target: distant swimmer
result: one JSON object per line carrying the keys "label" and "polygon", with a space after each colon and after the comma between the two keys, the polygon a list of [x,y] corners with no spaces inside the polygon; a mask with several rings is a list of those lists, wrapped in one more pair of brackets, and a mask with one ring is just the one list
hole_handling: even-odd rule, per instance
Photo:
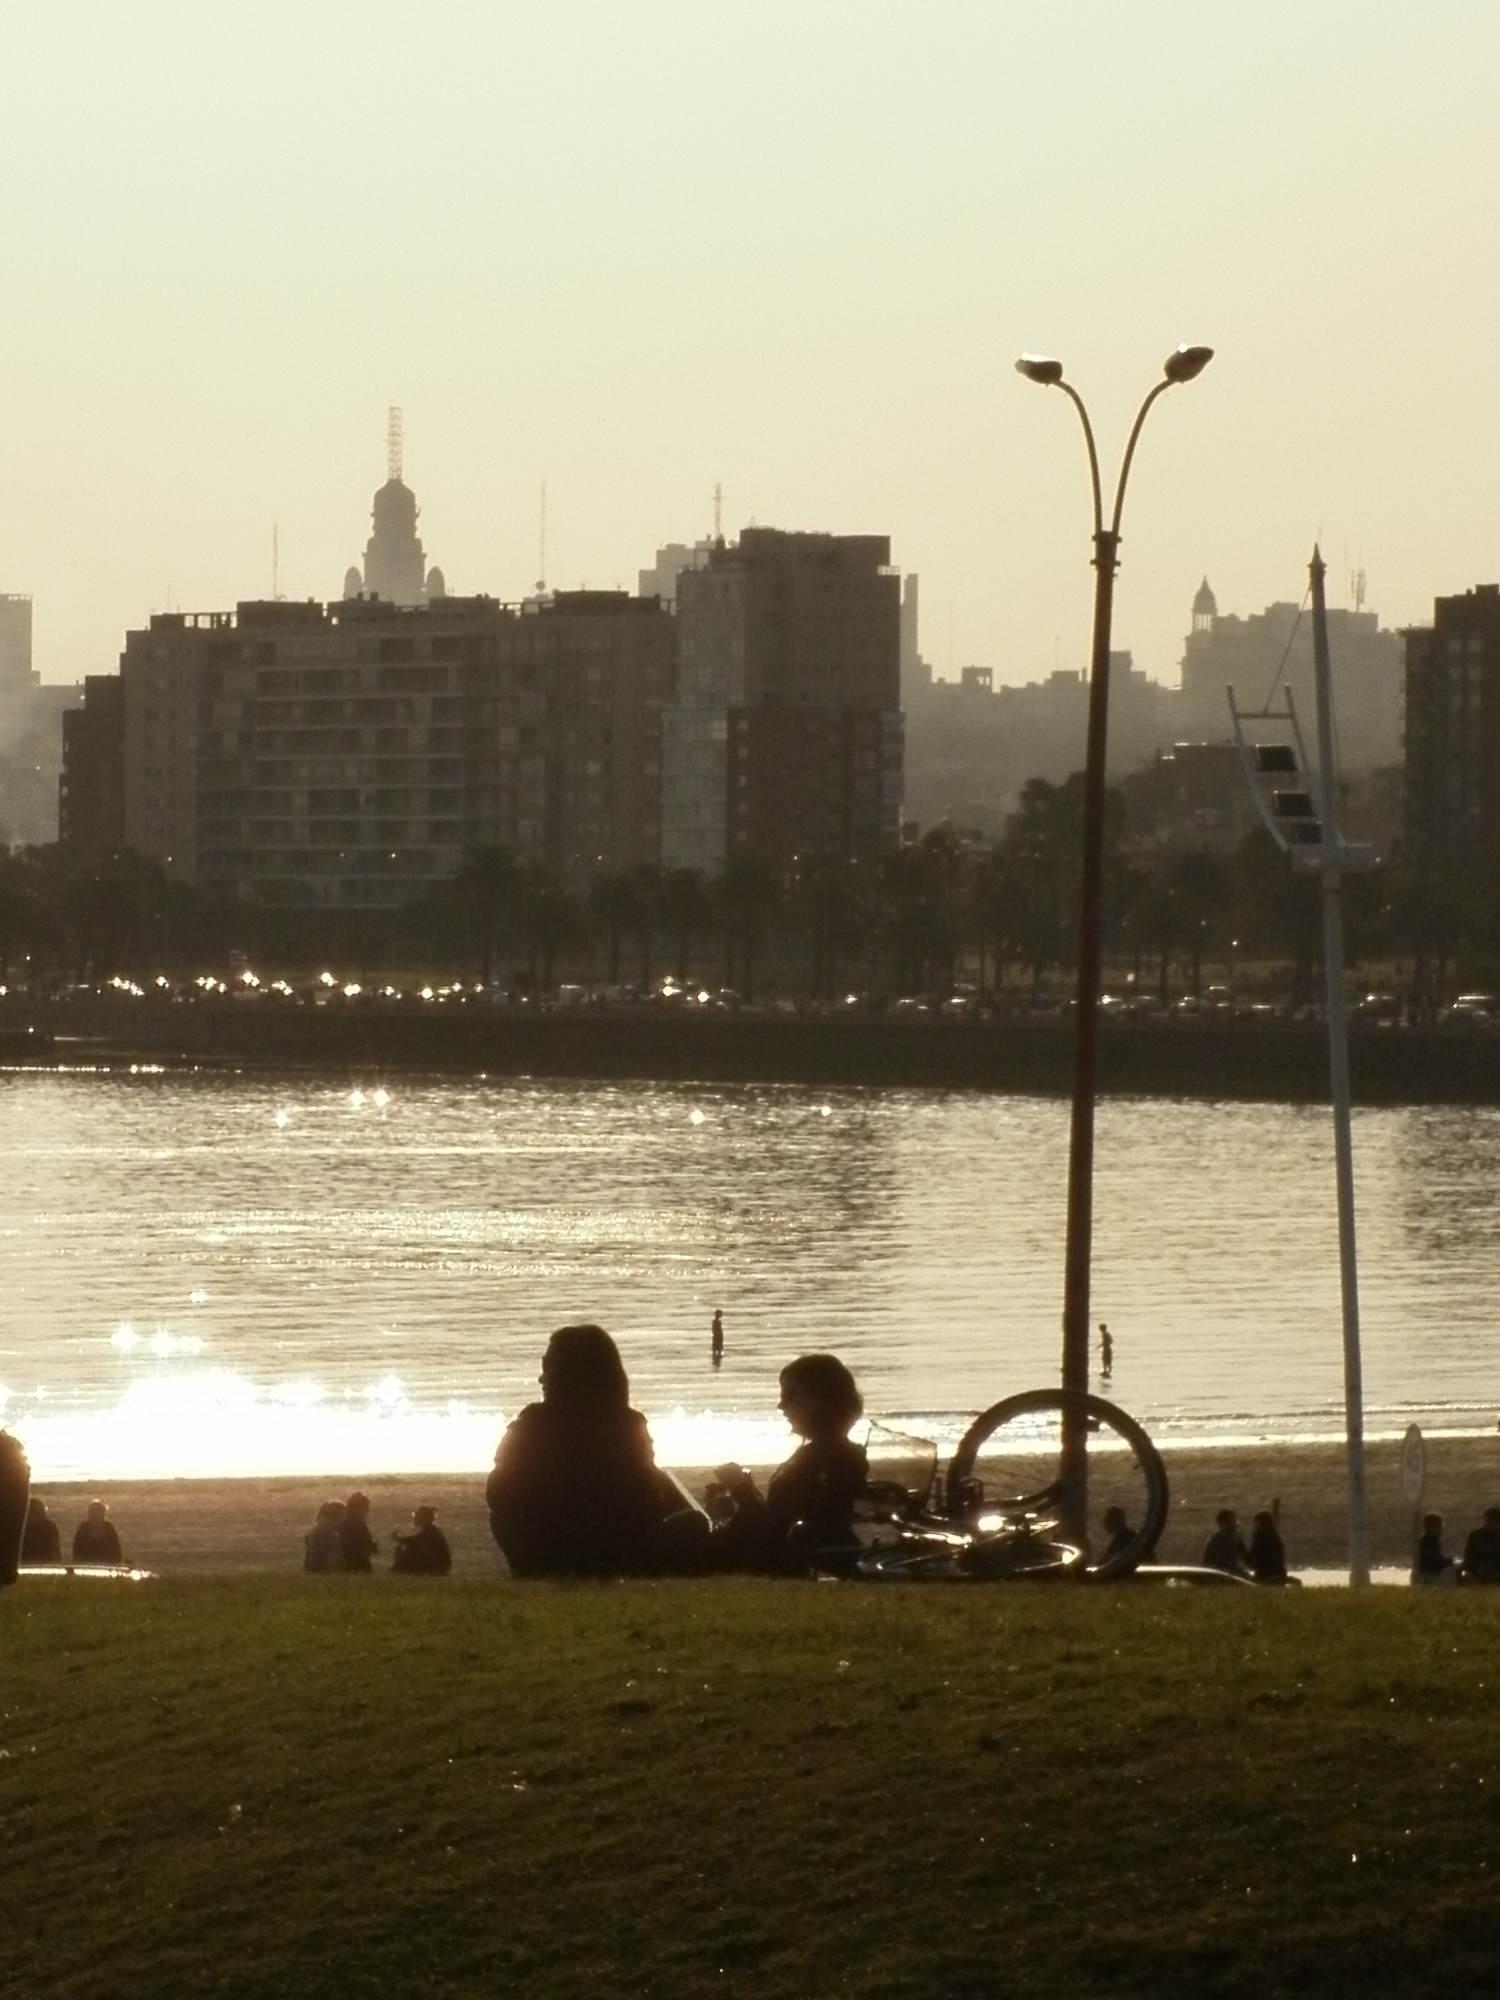
{"label": "distant swimmer", "polygon": [[722,1312],[716,1308],[712,1316],[711,1329],[711,1363],[716,1368],[721,1367],[724,1351],[724,1334]]}
{"label": "distant swimmer", "polygon": [[1108,1380],[1112,1377],[1113,1349],[1114,1343],[1107,1323],[1100,1321],[1098,1328],[1100,1339],[1101,1373],[1103,1379]]}

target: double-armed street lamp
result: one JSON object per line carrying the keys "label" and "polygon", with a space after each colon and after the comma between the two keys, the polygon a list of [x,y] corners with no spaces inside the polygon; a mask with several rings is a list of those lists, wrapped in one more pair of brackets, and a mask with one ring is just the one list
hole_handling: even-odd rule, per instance
{"label": "double-armed street lamp", "polygon": [[[1063,1317],[1062,1386],[1065,1391],[1088,1391],[1097,1025],[1101,970],[1104,810],[1112,607],[1124,495],[1138,438],[1150,408],[1168,388],[1196,379],[1212,358],[1214,350],[1203,345],[1177,348],[1165,361],[1161,378],[1144,398],[1130,430],[1119,473],[1109,525],[1105,524],[1097,448],[1086,407],[1056,359],[1023,354],[1014,365],[1029,381],[1062,390],[1077,410],[1086,442],[1092,487],[1095,588],[1088,710],[1076,995],[1075,1051],[1069,1157]],[[1087,1420],[1081,1405],[1064,1410],[1060,1473],[1065,1531],[1078,1540],[1087,1540]]]}

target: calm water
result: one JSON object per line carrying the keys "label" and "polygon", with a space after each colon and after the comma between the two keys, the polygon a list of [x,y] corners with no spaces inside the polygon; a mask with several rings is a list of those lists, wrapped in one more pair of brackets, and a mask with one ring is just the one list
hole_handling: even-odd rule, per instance
{"label": "calm water", "polygon": [[[1067,1107],[1051,1100],[916,1091],[392,1079],[388,1082],[202,1074],[0,1074],[0,1400],[43,1477],[289,1470],[449,1469],[487,1463],[503,1418],[531,1395],[545,1333],[564,1319],[598,1317],[616,1333],[665,1460],[779,1455],[775,1368],[796,1350],[831,1346],[851,1360],[873,1410],[912,1413],[949,1438],[958,1412],[1057,1377]],[[1128,1100],[1100,1106],[1094,1303],[1116,1337],[1113,1395],[1164,1436],[1245,1437],[1339,1429],[1342,1385],[1330,1127],[1319,1109]],[[1426,1108],[1364,1111],[1355,1126],[1369,1427],[1492,1428],[1500,1401],[1493,1305],[1500,1283],[1500,1112]],[[729,1345],[721,1372],[708,1366],[708,1323],[721,1304]]]}

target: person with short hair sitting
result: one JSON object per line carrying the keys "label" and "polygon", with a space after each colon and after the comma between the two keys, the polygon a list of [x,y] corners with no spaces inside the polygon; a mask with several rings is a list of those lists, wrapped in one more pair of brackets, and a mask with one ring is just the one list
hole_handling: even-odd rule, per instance
{"label": "person with short hair sitting", "polygon": [[1423,1516],[1422,1533],[1418,1541],[1411,1579],[1413,1586],[1454,1586],[1459,1581],[1459,1566],[1456,1560],[1446,1554],[1443,1548],[1444,1515],[1430,1511]]}
{"label": "person with short hair sitting", "polygon": [[50,1517],[45,1502],[38,1496],[32,1495],[28,1502],[28,1509],[23,1526],[19,1558],[22,1563],[30,1565],[60,1565],[62,1560],[60,1531],[56,1522]]}
{"label": "person with short hair sitting", "polygon": [[1202,1566],[1247,1579],[1252,1575],[1249,1554],[1239,1532],[1236,1512],[1226,1508],[1217,1512],[1215,1533],[1207,1539],[1202,1556]]}
{"label": "person with short hair sitting", "polygon": [[72,1545],[72,1560],[75,1564],[96,1565],[120,1565],[123,1559],[120,1541],[116,1528],[109,1520],[107,1503],[95,1497],[88,1504],[85,1520],[76,1529]]}
{"label": "person with short hair sitting", "polygon": [[393,1537],[393,1570],[402,1574],[448,1575],[452,1565],[451,1551],[446,1536],[436,1525],[436,1511],[431,1505],[420,1505],[413,1512],[414,1530],[409,1533],[397,1532]]}
{"label": "person with short hair sitting", "polygon": [[714,1478],[734,1508],[730,1518],[713,1534],[710,1559],[715,1568],[805,1572],[819,1549],[843,1549],[854,1541],[853,1507],[868,1478],[867,1452],[847,1435],[863,1411],[863,1400],[850,1369],[834,1354],[818,1353],[800,1356],[781,1370],[779,1406],[792,1432],[804,1441],[770,1477],[763,1496],[748,1473],[736,1463],[717,1467]]}
{"label": "person with short hair sitting", "polygon": [[1462,1582],[1478,1584],[1500,1584],[1500,1506],[1484,1509],[1481,1524],[1467,1536],[1462,1565]]}

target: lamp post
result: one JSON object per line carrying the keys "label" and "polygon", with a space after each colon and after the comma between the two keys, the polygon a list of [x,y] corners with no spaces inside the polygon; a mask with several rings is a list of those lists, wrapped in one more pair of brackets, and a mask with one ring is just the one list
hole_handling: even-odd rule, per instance
{"label": "lamp post", "polygon": [[[1063,1312],[1062,1386],[1065,1391],[1088,1391],[1097,1025],[1102,949],[1102,869],[1112,603],[1124,496],[1137,441],[1149,410],[1166,389],[1195,379],[1213,357],[1211,347],[1185,345],[1167,356],[1160,379],[1145,396],[1129,433],[1120,468],[1109,525],[1105,524],[1097,448],[1086,407],[1056,359],[1026,354],[1017,359],[1016,370],[1039,386],[1060,388],[1075,406],[1084,432],[1092,489],[1095,585],[1087,731],[1076,992],[1075,1053],[1070,1133]],[[1064,1530],[1074,1539],[1087,1542],[1087,1425],[1081,1409],[1063,1413],[1060,1494]]]}

